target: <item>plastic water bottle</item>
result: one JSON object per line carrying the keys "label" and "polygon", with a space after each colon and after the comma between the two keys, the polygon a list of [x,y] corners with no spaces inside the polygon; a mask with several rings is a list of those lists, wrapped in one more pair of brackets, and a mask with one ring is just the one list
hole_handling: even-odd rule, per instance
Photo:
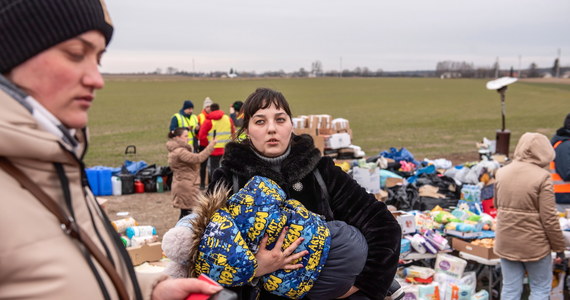
{"label": "plastic water bottle", "polygon": [[115,196],[121,195],[122,189],[122,184],[121,179],[117,176],[113,176],[111,177],[112,185],[112,194]]}
{"label": "plastic water bottle", "polygon": [[154,226],[146,225],[148,226],[137,226],[127,227],[125,233],[130,240],[134,237],[147,236],[149,236],[158,235]]}
{"label": "plastic water bottle", "polygon": [[137,226],[139,224],[138,223],[135,219],[131,217],[126,217],[128,218],[125,218],[113,221],[111,223],[115,230],[120,233],[123,232],[129,227]]}
{"label": "plastic water bottle", "polygon": [[162,176],[158,176],[156,180],[156,186],[157,184],[156,190],[157,192],[162,193],[164,190],[163,184],[163,180]]}

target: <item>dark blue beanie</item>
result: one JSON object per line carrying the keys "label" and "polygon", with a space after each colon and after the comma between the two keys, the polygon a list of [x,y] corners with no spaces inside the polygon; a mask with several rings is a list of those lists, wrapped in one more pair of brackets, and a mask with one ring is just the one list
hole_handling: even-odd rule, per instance
{"label": "dark blue beanie", "polygon": [[194,108],[194,106],[192,102],[193,101],[187,100],[185,100],[183,106],[182,110],[183,109],[184,110],[190,108]]}

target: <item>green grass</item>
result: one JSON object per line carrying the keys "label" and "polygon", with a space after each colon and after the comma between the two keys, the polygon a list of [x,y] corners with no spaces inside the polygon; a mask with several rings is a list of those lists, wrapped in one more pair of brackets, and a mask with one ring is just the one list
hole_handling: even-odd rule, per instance
{"label": "green grass", "polygon": [[[208,96],[226,112],[233,101],[243,100],[258,87],[267,87],[281,91],[289,101],[294,116],[313,114],[329,114],[334,118],[342,117],[349,120],[353,133],[353,143],[363,148],[367,155],[374,155],[391,147],[406,147],[419,159],[444,157],[449,154],[475,152],[475,143],[485,138],[495,139],[495,131],[501,127],[500,97],[497,92],[485,89],[486,80],[452,80],[404,78],[345,78],[281,79],[241,79],[199,80],[177,77],[124,77],[112,76],[106,78],[106,87],[99,92],[90,114],[91,145],[86,160],[88,166],[98,165],[117,166],[123,163],[125,146],[133,144],[137,147],[137,160],[165,165],[167,153],[164,146],[171,116],[180,109],[184,99],[191,99],[195,105],[195,112],[199,113],[204,98]],[[521,134],[528,131],[540,132],[550,137],[561,125],[564,118],[570,110],[570,85],[557,84],[517,82],[509,87],[506,96],[506,127],[511,130],[511,152]]]}

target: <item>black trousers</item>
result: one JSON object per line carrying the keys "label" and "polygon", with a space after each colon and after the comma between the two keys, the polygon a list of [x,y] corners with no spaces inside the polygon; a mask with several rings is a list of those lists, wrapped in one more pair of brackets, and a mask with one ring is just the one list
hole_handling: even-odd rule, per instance
{"label": "black trousers", "polygon": [[212,182],[212,177],[213,173],[216,169],[220,167],[220,162],[222,157],[221,155],[219,156],[210,156],[209,159],[208,182]]}

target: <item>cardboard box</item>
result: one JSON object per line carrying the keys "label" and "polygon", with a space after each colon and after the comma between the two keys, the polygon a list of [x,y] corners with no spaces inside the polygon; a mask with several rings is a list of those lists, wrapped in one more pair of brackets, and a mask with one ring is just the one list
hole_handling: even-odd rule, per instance
{"label": "cardboard box", "polygon": [[414,233],[416,230],[415,216],[406,212],[402,211],[393,211],[392,214],[400,225],[401,226],[402,234]]}
{"label": "cardboard box", "polygon": [[344,148],[350,146],[351,142],[350,135],[347,133],[337,133],[330,135],[325,141],[325,148],[336,149]]}
{"label": "cardboard box", "polygon": [[341,130],[346,130],[350,128],[348,120],[341,118],[335,118],[335,119],[331,121],[331,124],[333,129],[338,131]]}
{"label": "cardboard box", "polygon": [[380,192],[374,194],[375,198],[379,201],[383,201],[382,202],[386,201],[388,197],[388,193],[386,191],[382,190],[378,191]]}
{"label": "cardboard box", "polygon": [[321,128],[317,129],[317,135],[329,136],[336,133],[336,131],[330,128]]}
{"label": "cardboard box", "polygon": [[308,134],[312,136],[316,136],[317,134],[317,130],[313,128],[294,128],[293,130],[294,134],[299,135],[304,134]]}
{"label": "cardboard box", "polygon": [[488,248],[472,244],[470,242],[457,238],[452,238],[452,246],[455,250],[477,256],[487,259],[495,259],[500,258],[493,252],[493,248]]}
{"label": "cardboard box", "polygon": [[309,115],[308,118],[308,124],[310,128],[323,129],[330,129],[331,127],[331,123],[332,117],[329,115]]}
{"label": "cardboard box", "polygon": [[365,168],[355,167],[353,169],[353,179],[359,183],[362,187],[366,189],[368,193],[377,194],[380,190],[380,169],[378,168],[369,169]]}
{"label": "cardboard box", "polygon": [[305,118],[298,117],[296,118],[292,118],[293,127],[296,128],[307,128],[308,126],[307,120],[306,116]]}
{"label": "cardboard box", "polygon": [[145,244],[141,246],[137,247],[128,247],[127,250],[134,266],[139,265],[145,262],[151,262],[160,260],[162,257],[162,250],[160,241],[155,243]]}
{"label": "cardboard box", "polygon": [[313,139],[315,147],[320,150],[321,154],[324,154],[325,145],[325,141],[323,137],[321,136],[311,135]]}
{"label": "cardboard box", "polygon": [[403,178],[389,177],[387,178],[386,179],[386,184],[385,182],[386,188],[389,188],[398,185],[402,185],[403,183]]}

